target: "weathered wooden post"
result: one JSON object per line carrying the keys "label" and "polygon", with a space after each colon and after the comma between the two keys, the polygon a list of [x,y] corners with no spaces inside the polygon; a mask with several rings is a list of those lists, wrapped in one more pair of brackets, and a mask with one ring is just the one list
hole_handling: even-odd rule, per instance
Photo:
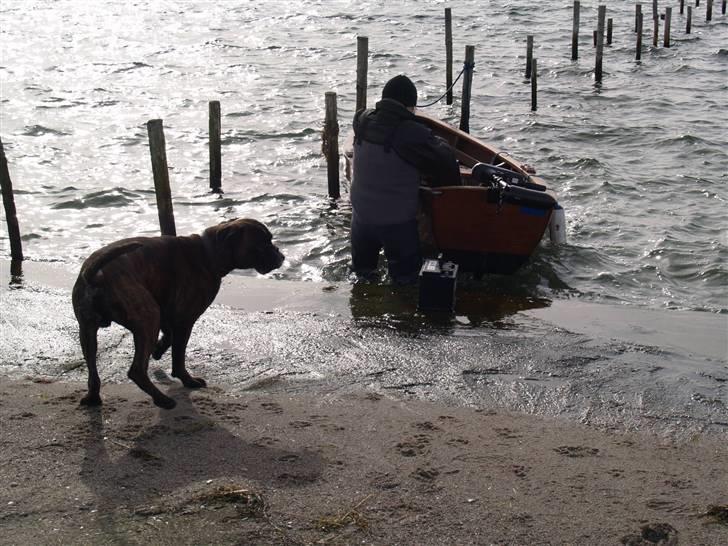
{"label": "weathered wooden post", "polygon": [[699,7],[700,3],[700,0],[696,0],[695,6],[698,7]]}
{"label": "weathered wooden post", "polygon": [[158,213],[162,235],[168,235],[175,236],[176,232],[169,180],[165,138],[163,130],[163,121],[160,119],[148,120],[147,125],[153,173]]}
{"label": "weathered wooden post", "polygon": [[368,53],[368,37],[360,36],[357,39],[357,67],[356,98],[356,112],[367,107],[367,93]]}
{"label": "weathered wooden post", "polygon": [[574,1],[573,10],[573,18],[572,41],[572,60],[578,60],[578,45],[579,33],[580,11],[580,1]]}
{"label": "weathered wooden post", "polygon": [[593,30],[593,47],[597,48],[597,38],[598,30]]}
{"label": "weathered wooden post", "polygon": [[339,160],[339,147],[338,140],[339,130],[337,106],[337,96],[335,92],[325,92],[325,118],[322,147],[324,155],[327,161],[328,194],[331,199],[338,199],[340,195]]}
{"label": "weathered wooden post", "polygon": [[605,4],[598,7],[598,18],[597,41],[596,61],[595,68],[595,82],[602,82],[602,71],[603,57],[604,39],[606,8]]}
{"label": "weathered wooden post", "polygon": [[222,193],[221,186],[222,173],[221,166],[221,110],[219,101],[209,101],[209,151],[210,173],[210,187],[213,192]]}
{"label": "weathered wooden post", "polygon": [[607,21],[607,45],[611,45],[612,43],[613,29],[613,20],[614,19],[610,18]]}
{"label": "weathered wooden post", "polygon": [[728,2],[728,0],[722,0],[722,6],[721,11],[722,15],[725,15]]}
{"label": "weathered wooden post", "polygon": [[531,111],[537,111],[537,58],[532,59],[531,72]]}
{"label": "weathered wooden post", "polygon": [[528,79],[531,77],[531,67],[533,56],[533,39],[534,39],[533,35],[527,35],[527,46],[526,63],[525,78]]}
{"label": "weathered wooden post", "polygon": [[471,92],[474,67],[474,46],[468,45],[465,52],[464,77],[462,93],[461,115],[459,128],[465,132],[469,132],[470,103],[471,99]]}
{"label": "weathered wooden post", "polygon": [[680,0],[680,15],[683,15],[684,13],[684,0]]}
{"label": "weathered wooden post", "polygon": [[691,32],[692,18],[692,6],[688,6],[687,11],[687,13],[686,34],[690,34]]}
{"label": "weathered wooden post", "polygon": [[445,32],[446,58],[446,87],[447,91],[446,98],[446,104],[451,105],[453,102],[452,82],[453,76],[453,51],[452,28],[452,19],[451,8],[445,8],[445,23],[446,27]]}
{"label": "weathered wooden post", "polygon": [[671,17],[672,7],[666,7],[665,19],[664,34],[664,48],[670,48],[670,39],[671,21]]}
{"label": "weathered wooden post", "polygon": [[[658,47],[659,35],[659,15],[653,11],[653,47]],[[656,6],[656,0],[654,0],[653,5],[653,10]]]}
{"label": "weathered wooden post", "polygon": [[641,60],[642,43],[643,33],[643,14],[640,12],[638,15],[638,29],[637,33],[636,54],[636,59],[637,61]]}
{"label": "weathered wooden post", "polygon": [[640,14],[641,12],[642,14],[642,4],[635,4],[634,7],[634,31],[637,32],[637,27],[639,26]]}
{"label": "weathered wooden post", "polygon": [[10,241],[11,255],[11,260],[19,262],[24,259],[22,249],[21,239],[14,200],[13,190],[7,160],[4,151],[4,147],[0,139],[0,185],[8,229],[8,233]]}
{"label": "weathered wooden post", "polygon": [[712,20],[712,14],[713,0],[707,0],[706,15],[706,21],[709,22]]}

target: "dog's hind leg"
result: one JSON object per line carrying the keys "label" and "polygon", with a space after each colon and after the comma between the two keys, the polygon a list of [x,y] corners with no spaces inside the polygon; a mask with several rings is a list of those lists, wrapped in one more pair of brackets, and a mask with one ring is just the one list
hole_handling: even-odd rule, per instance
{"label": "dog's hind leg", "polygon": [[150,380],[148,374],[149,360],[159,335],[159,309],[152,302],[146,302],[141,305],[137,300],[136,312],[139,319],[132,321],[125,321],[125,325],[133,334],[135,349],[133,361],[127,376],[133,381],[145,392],[150,395],[157,406],[166,409],[172,409],[177,404],[174,400],[161,392]]}
{"label": "dog's hind leg", "polygon": [[101,405],[100,390],[100,379],[98,373],[96,362],[97,356],[97,339],[98,325],[94,324],[80,324],[79,329],[79,336],[83,354],[88,370],[88,394],[81,399],[80,404],[88,406],[96,406]]}
{"label": "dog's hind leg", "polygon": [[191,334],[193,324],[186,324],[184,325],[175,325],[172,338],[172,376],[181,380],[184,385],[189,388],[201,388],[206,386],[206,382],[201,378],[192,377],[186,369],[185,361],[187,345]]}
{"label": "dog's hind leg", "polygon": [[171,346],[171,333],[166,327],[162,327],[162,336],[157,343],[151,357],[158,361]]}

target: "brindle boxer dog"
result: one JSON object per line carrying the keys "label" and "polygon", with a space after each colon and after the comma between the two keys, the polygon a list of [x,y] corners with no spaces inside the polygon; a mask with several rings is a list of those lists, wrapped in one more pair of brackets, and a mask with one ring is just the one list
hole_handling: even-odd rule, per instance
{"label": "brindle boxer dog", "polygon": [[[205,380],[190,376],[185,366],[186,347],[194,324],[212,302],[219,290],[222,278],[234,269],[254,269],[263,275],[281,266],[285,258],[272,241],[272,235],[262,223],[251,219],[235,219],[207,228],[202,235],[183,236],[139,237],[117,241],[92,253],[84,263],[74,287],[72,296],[74,311],[79,324],[81,346],[88,369],[88,393],[80,403],[89,406],[101,405],[100,382],[96,363],[98,329],[116,322],[132,332],[136,351],[128,375],[160,408],[171,409],[177,403],[152,384],[147,373],[150,355],[158,359],[172,346],[172,375],[189,388],[206,387]],[[160,328],[163,336],[158,340]]]}

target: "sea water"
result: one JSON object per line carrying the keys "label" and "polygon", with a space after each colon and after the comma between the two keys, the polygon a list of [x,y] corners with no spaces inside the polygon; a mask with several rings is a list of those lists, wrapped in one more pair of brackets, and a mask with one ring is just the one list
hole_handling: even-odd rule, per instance
{"label": "sea water", "polygon": [[[320,151],[325,91],[337,92],[342,137],[349,132],[356,99],[356,37],[369,37],[368,106],[374,105],[387,79],[404,72],[416,83],[422,105],[445,93],[445,7],[452,7],[455,75],[460,71],[466,45],[476,46],[470,126],[471,133],[534,167],[556,193],[567,217],[567,244],[556,247],[544,241],[527,266],[509,279],[489,278],[480,281],[502,292],[515,291],[536,298],[570,298],[643,307],[728,313],[728,20],[714,4],[712,22],[706,22],[704,7],[694,8],[691,35],[677,1],[658,4],[672,7],[671,48],[662,47],[664,24],[661,20],[659,46],[653,48],[651,6],[646,3],[642,61],[635,61],[634,1],[604,1],[614,27],[612,44],[605,47],[602,84],[595,82],[592,32],[597,26],[597,2],[582,1],[579,60],[571,61],[572,2],[387,1],[161,0],[154,2],[4,0],[0,6],[0,133],[9,165],[26,259],[37,261],[61,261],[74,268],[98,246],[119,238],[159,233],[146,128],[148,119],[163,118],[178,234],[198,233],[206,227],[232,217],[254,217],[268,224],[288,261],[271,276],[287,280],[345,282],[348,278],[350,210],[346,191],[338,204],[327,200],[326,162]],[[208,101],[221,101],[223,195],[209,193]],[[534,55],[538,60],[538,111],[532,112],[525,63],[526,35],[534,35]],[[460,114],[459,83],[452,106],[440,103],[425,110],[456,125]],[[0,258],[10,258],[4,211],[0,231]]]}

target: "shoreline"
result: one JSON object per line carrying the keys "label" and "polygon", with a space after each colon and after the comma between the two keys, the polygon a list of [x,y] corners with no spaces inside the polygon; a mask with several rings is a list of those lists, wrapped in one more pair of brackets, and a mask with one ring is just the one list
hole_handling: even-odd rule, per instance
{"label": "shoreline", "polygon": [[0,413],[4,434],[0,440],[1,526],[7,544],[399,544],[672,544],[711,545],[722,542],[728,531],[728,410],[724,401],[728,367],[691,327],[708,336],[722,332],[723,316],[692,317],[690,323],[647,310],[623,310],[583,302],[489,301],[488,315],[464,314],[444,323],[413,316],[408,297],[395,306],[390,289],[291,283],[235,276],[227,280],[217,301],[200,320],[187,354],[192,368],[208,379],[208,388],[190,392],[168,376],[169,359],[154,364],[151,375],[179,404],[173,411],[161,410],[125,377],[133,346],[122,328],[105,330],[99,345],[103,406],[97,410],[78,406],[86,381],[68,292],[75,276],[61,267],[34,264],[27,268],[22,285],[3,290],[2,328],[14,334],[0,339]]}

